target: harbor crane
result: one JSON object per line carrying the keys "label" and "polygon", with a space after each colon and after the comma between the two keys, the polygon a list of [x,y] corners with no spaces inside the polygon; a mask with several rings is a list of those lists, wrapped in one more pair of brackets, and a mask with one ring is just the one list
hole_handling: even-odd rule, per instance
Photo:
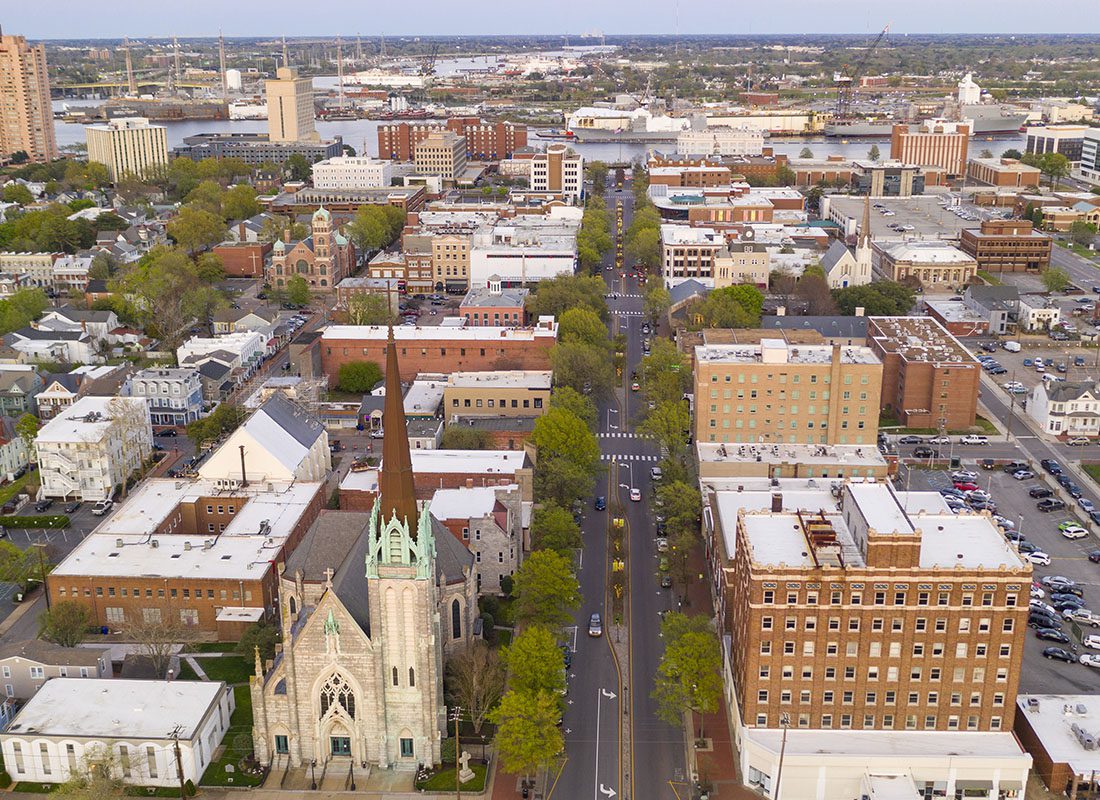
{"label": "harbor crane", "polygon": [[871,56],[889,31],[889,22],[878,35],[871,45],[864,51],[854,69],[850,69],[846,63],[842,67],[842,71],[834,72],[834,83],[837,89],[837,95],[835,115],[835,119],[847,119],[851,113],[852,90],[859,82]]}

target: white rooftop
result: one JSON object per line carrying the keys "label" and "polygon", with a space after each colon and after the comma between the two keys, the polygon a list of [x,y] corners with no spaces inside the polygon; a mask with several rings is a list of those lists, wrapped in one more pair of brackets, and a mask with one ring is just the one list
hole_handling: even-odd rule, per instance
{"label": "white rooftop", "polygon": [[696,446],[698,460],[701,464],[701,470],[706,471],[706,464],[750,462],[813,464],[847,464],[858,467],[875,466],[885,466],[886,462],[881,452],[873,445],[762,444],[723,444],[698,442]]}
{"label": "white rooftop", "polygon": [[112,402],[117,401],[136,406],[144,407],[146,400],[139,398],[125,398],[85,396],[51,420],[39,431],[35,440],[36,444],[55,443],[100,442],[114,422],[108,410]]}
{"label": "white rooftop", "polygon": [[884,484],[861,484],[853,483],[848,486],[848,490],[854,498],[869,527],[880,533],[911,533],[914,528],[904,511],[894,499],[888,487]]}
{"label": "white rooftop", "polygon": [[[505,340],[532,340],[545,337],[557,338],[557,324],[553,317],[541,317],[536,327],[517,328],[487,326],[473,327],[465,325],[429,326],[424,327],[400,326],[394,328],[394,340],[411,342],[437,340],[449,341],[462,340],[482,341]],[[383,341],[387,338],[388,330],[386,326],[330,325],[322,333],[322,340],[374,340]]]}
{"label": "white rooftop", "polygon": [[177,725],[182,726],[181,739],[192,739],[203,719],[218,701],[225,685],[221,682],[137,680],[131,679],[106,679],[93,681],[77,678],[53,678],[45,683],[20,711],[6,733],[21,736],[34,735],[159,741],[168,739],[172,728]]}
{"label": "white rooftop", "polygon": [[447,380],[450,387],[469,388],[475,387],[488,388],[516,388],[549,389],[551,384],[552,370],[512,370],[508,371],[464,372],[452,373]]}
{"label": "white rooftop", "polygon": [[[422,450],[413,449],[411,453],[412,467],[414,474],[440,473],[445,474],[466,474],[472,476],[493,475],[510,476],[529,463],[525,451],[497,450],[448,450],[444,449]],[[378,485],[377,469],[357,472],[349,471],[339,486],[343,490],[377,491]]]}
{"label": "white rooftop", "polygon": [[[781,339],[764,339],[758,344],[712,344],[695,346],[696,363],[749,363],[830,364],[833,352],[833,345],[818,345],[790,344]],[[880,360],[868,346],[841,346],[840,357],[842,363],[853,364],[878,364]]]}
{"label": "white rooftop", "polygon": [[435,492],[429,504],[430,513],[439,520],[456,519],[465,519],[485,516],[493,510],[497,500],[497,492],[518,489],[516,483],[502,486],[482,487],[465,487],[453,489],[440,489]]}
{"label": "white rooftop", "polygon": [[662,243],[669,245],[708,245],[717,247],[725,244],[725,236],[713,229],[701,227],[690,227],[685,225],[664,224],[660,225],[660,235]]}
{"label": "white rooftop", "polygon": [[[789,756],[837,757],[870,756],[896,756],[907,761],[917,754],[948,760],[953,757],[969,756],[1014,758],[1027,757],[1012,732],[954,732],[944,731],[850,730],[798,729],[793,727],[787,730],[785,753]],[[742,728],[744,735],[757,744],[778,753],[784,732],[780,729],[746,727]]]}
{"label": "white rooftop", "polygon": [[1055,764],[1067,763],[1076,775],[1090,776],[1093,771],[1100,771],[1100,749],[1086,749],[1073,729],[1074,725],[1092,737],[1094,742],[1100,737],[1100,695],[1093,694],[1085,695],[1043,694],[1026,695],[1022,694],[1017,697],[1017,719],[1027,723],[1040,741],[1043,748]]}
{"label": "white rooftop", "polygon": [[976,262],[973,257],[954,246],[937,241],[926,241],[915,240],[883,245],[879,245],[880,249],[895,261],[908,263],[929,264],[972,264]]}

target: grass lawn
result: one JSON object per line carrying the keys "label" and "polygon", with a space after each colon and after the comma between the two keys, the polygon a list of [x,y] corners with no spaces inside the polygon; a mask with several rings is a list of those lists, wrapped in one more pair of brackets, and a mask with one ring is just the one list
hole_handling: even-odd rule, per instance
{"label": "grass lawn", "polygon": [[180,662],[178,679],[185,680],[200,680],[198,675],[187,661],[181,658]]}
{"label": "grass lawn", "polygon": [[1082,463],[1081,467],[1089,476],[1094,482],[1100,485],[1100,463],[1089,463],[1091,464]]}
{"label": "grass lawn", "polygon": [[51,793],[55,791],[59,788],[59,784],[49,784],[33,782],[19,782],[14,785],[12,790],[16,792],[39,793]]}
{"label": "grass lawn", "polygon": [[212,681],[224,681],[230,684],[247,683],[255,666],[240,656],[223,656],[216,658],[206,658],[196,659],[197,663]]}
{"label": "grass lawn", "polygon": [[123,793],[128,796],[143,797],[166,797],[177,798],[181,795],[178,787],[152,787],[126,786]]}
{"label": "grass lawn", "polygon": [[[455,767],[450,767],[437,772],[426,780],[416,784],[417,789],[429,791],[454,791],[456,783]],[[466,791],[479,792],[484,790],[487,769],[487,765],[477,764],[471,764],[471,769],[474,773],[474,778],[462,784],[461,788]]]}
{"label": "grass lawn", "polygon": [[251,736],[253,717],[249,686],[235,686],[234,690],[236,706],[231,718],[229,727],[222,742],[223,749],[220,757],[209,765],[201,780],[201,785],[254,787],[262,784],[263,776],[244,773],[237,769],[231,773],[226,773],[225,765],[233,765],[236,769],[239,761],[251,752],[251,746],[243,750],[236,742],[237,738],[243,735]]}
{"label": "grass lawn", "polygon": [[236,643],[228,642],[199,642],[188,645],[183,652],[192,653],[213,653],[234,652],[236,647]]}
{"label": "grass lawn", "polygon": [[21,477],[0,488],[0,505],[5,503],[23,490],[31,479],[38,484],[38,473],[36,469],[33,471],[29,471]]}
{"label": "grass lawn", "polygon": [[976,273],[987,285],[1001,285],[1002,281],[992,274],[984,270],[978,270]]}

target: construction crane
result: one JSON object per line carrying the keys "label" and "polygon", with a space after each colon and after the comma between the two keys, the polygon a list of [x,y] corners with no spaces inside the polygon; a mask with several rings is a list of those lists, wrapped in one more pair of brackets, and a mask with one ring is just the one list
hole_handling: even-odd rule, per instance
{"label": "construction crane", "polygon": [[438,42],[433,42],[430,53],[425,59],[420,69],[420,74],[424,76],[430,76],[434,75],[435,69],[435,64],[438,56],[439,46]]}
{"label": "construction crane", "polygon": [[843,71],[834,72],[834,80],[837,90],[837,98],[835,115],[836,119],[845,119],[849,117],[851,112],[851,97],[853,86],[857,85],[870,58],[888,32],[891,25],[887,24],[869,47],[865,50],[855,68],[851,70],[847,64],[843,65]]}

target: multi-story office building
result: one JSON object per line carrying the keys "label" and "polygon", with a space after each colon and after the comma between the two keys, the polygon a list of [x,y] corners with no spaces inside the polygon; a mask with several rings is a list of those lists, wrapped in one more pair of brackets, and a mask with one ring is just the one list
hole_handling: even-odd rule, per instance
{"label": "multi-story office building", "polygon": [[54,130],[45,49],[44,45],[30,46],[22,35],[0,35],[0,159],[5,159],[16,153],[25,152],[31,161],[49,161],[59,157]]}
{"label": "multi-story office building", "polygon": [[416,144],[434,132],[448,130],[466,139],[467,157],[474,160],[496,160],[509,158],[519,149],[527,145],[527,125],[508,122],[486,122],[477,117],[456,117],[449,119],[442,125],[438,123],[399,122],[379,125],[377,132],[379,157],[400,161],[413,161]]}
{"label": "multi-story office building", "polygon": [[960,234],[960,249],[975,259],[978,269],[993,272],[1040,272],[1049,266],[1053,242],[1050,235],[1034,230],[1031,220],[1006,219],[982,221],[979,228],[964,228]]}
{"label": "multi-story office building", "polygon": [[389,186],[392,176],[392,163],[363,156],[339,156],[315,163],[312,168],[312,181],[315,188],[323,190],[366,189],[375,189]]}
{"label": "multi-story office building", "polygon": [[1082,145],[1081,158],[1074,175],[1093,185],[1100,184],[1100,128],[1090,128],[1082,135]]}
{"label": "multi-story office building", "polygon": [[964,346],[935,320],[928,317],[870,317],[867,326],[867,344],[883,364],[881,401],[883,410],[891,411],[903,426],[956,430],[965,429],[974,424],[981,373],[980,365]]}
{"label": "multi-story office building", "polygon": [[414,161],[417,172],[426,175],[437,175],[449,182],[456,180],[466,167],[466,143],[464,138],[450,131],[433,131],[414,146]]}
{"label": "multi-story office building", "polygon": [[692,130],[680,132],[677,137],[677,153],[687,155],[714,155],[727,156],[758,155],[762,154],[764,145],[764,131],[745,128],[723,127],[714,127],[698,131]]}
{"label": "multi-story office building", "polygon": [[950,177],[963,176],[966,171],[968,147],[973,124],[969,119],[957,122],[940,119],[931,119],[916,127],[905,124],[896,124],[892,129],[890,158],[908,164],[942,167]]}
{"label": "multi-story office building", "polygon": [[168,165],[166,126],[150,125],[147,118],[114,118],[103,124],[86,126],[88,160],[106,165],[111,180],[116,182],[123,176],[145,177]]}
{"label": "multi-story office building", "polygon": [[71,407],[57,415],[38,432],[35,443],[41,478],[41,496],[49,498],[62,498],[92,501],[111,498],[115,489],[137,470],[152,451],[152,431],[148,409],[144,401],[136,398],[87,396],[76,401]]}
{"label": "multi-story office building", "polygon": [[1086,133],[1090,131],[1089,125],[1069,124],[1067,125],[1053,125],[1028,127],[1027,131],[1025,148],[1027,153],[1039,154],[1058,153],[1064,155],[1072,162],[1082,161],[1084,139]]}
{"label": "multi-story office building", "polygon": [[780,339],[762,339],[759,344],[709,344],[695,347],[695,437],[698,442],[739,443],[876,444],[883,364],[867,346],[816,345],[792,344]]}
{"label": "multi-story office building", "polygon": [[546,152],[537,154],[531,160],[530,190],[559,196],[566,201],[576,203],[582,198],[584,175],[583,168],[584,158],[564,144],[555,143],[548,146]]}
{"label": "multi-story office building", "polygon": [[1040,180],[1040,172],[1038,168],[1027,165],[1016,159],[992,157],[994,158],[970,158],[968,165],[968,177],[974,180],[997,187],[1025,187],[1034,188],[1038,187]]}
{"label": "multi-story office building", "polygon": [[258,166],[268,162],[283,163],[292,155],[300,155],[311,162],[321,159],[339,156],[343,152],[342,139],[338,136],[330,141],[278,141],[270,139],[267,134],[235,132],[231,133],[207,133],[184,137],[182,145],[173,149],[173,157],[183,157],[198,161],[208,158],[222,159],[227,158],[239,159],[252,166]]}
{"label": "multi-story office building", "polygon": [[785,714],[792,728],[904,731],[1006,731],[1012,729],[1017,684],[1023,653],[1032,569],[986,514],[953,514],[937,492],[898,492],[888,483],[850,481],[830,487],[820,480],[763,480],[707,490],[703,523],[720,627],[736,644],[728,652],[734,723],[738,728],[778,728]]}
{"label": "multi-story office building", "polygon": [[548,370],[506,370],[481,372],[455,372],[448,376],[443,399],[444,414],[449,419],[459,416],[514,416],[529,417],[542,415],[549,406],[552,373]]}
{"label": "multi-story office building", "polygon": [[269,136],[270,142],[317,142],[320,138],[315,129],[314,120],[315,116],[312,79],[307,77],[300,77],[296,68],[283,66],[277,69],[276,78],[265,81],[267,101]]}
{"label": "multi-story office building", "polygon": [[196,369],[151,368],[140,371],[129,378],[123,393],[132,397],[145,399],[148,404],[152,425],[183,426],[199,418],[203,404],[201,379]]}
{"label": "multi-story office building", "polygon": [[693,279],[713,288],[715,258],[727,248],[725,236],[712,228],[667,224],[662,224],[660,228],[662,252],[662,272],[666,287],[671,288],[686,280]]}

